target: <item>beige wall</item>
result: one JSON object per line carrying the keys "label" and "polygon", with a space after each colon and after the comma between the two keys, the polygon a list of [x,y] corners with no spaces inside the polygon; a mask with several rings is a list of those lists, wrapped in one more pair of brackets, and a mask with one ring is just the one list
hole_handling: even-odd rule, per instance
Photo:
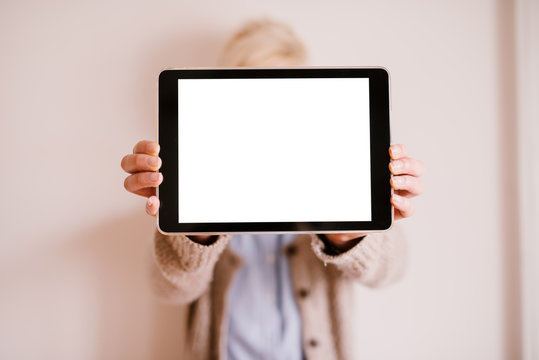
{"label": "beige wall", "polygon": [[213,64],[223,40],[242,20],[264,14],[293,24],[310,49],[313,65],[382,65],[391,70],[393,103],[392,123],[394,141],[407,143],[413,155],[425,161],[427,193],[417,201],[415,217],[402,223],[410,243],[408,275],[398,285],[381,290],[360,289],[357,346],[364,359],[514,359],[519,357],[518,287],[515,188],[512,4],[493,1],[338,1],[330,2],[296,1],[249,2],[236,0],[224,2],[196,1],[127,2],[17,1],[0,2],[0,135],[2,196],[0,238],[0,359],[169,359],[180,353],[177,335],[180,310],[154,301],[147,284],[145,269],[154,222],[143,213],[143,200],[124,192],[120,159],[141,138],[154,138],[156,78],[160,68]]}

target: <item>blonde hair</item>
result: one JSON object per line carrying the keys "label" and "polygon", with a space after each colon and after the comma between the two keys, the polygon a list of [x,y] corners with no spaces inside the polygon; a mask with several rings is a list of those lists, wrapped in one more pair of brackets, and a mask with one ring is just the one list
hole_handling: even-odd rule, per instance
{"label": "blonde hair", "polygon": [[307,61],[307,54],[304,46],[289,26],[284,24],[267,19],[249,21],[233,34],[224,47],[218,62],[218,66],[233,67],[264,66],[279,66],[281,65],[292,66],[304,65]]}

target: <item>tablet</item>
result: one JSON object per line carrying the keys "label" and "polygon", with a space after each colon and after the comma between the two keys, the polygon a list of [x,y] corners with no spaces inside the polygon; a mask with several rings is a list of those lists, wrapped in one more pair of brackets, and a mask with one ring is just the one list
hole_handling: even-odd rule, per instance
{"label": "tablet", "polygon": [[389,124],[389,75],[384,68],[296,68],[242,69],[182,69],[161,71],[158,82],[158,141],[161,147],[163,181],[157,190],[161,205],[158,214],[158,229],[164,233],[204,234],[276,232],[318,233],[379,231],[388,229],[392,225],[393,213],[390,201],[391,194],[389,164],[390,129]]}

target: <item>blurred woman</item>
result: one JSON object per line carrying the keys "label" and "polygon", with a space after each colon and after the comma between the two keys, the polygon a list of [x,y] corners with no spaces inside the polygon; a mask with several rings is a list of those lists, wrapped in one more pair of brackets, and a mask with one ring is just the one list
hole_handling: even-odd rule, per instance
{"label": "blurred woman", "polygon": [[[403,240],[394,229],[383,233],[298,235],[292,234],[256,234],[200,236],[166,236],[156,231],[154,243],[153,283],[158,294],[170,302],[188,307],[188,314],[183,325],[186,339],[185,359],[356,359],[354,352],[354,308],[361,304],[356,299],[352,284],[359,283],[372,287],[390,283],[401,276],[404,262]],[[218,65],[228,67],[258,67],[303,66],[307,64],[307,55],[303,45],[288,26],[267,20],[249,22],[236,32],[225,46]],[[146,210],[148,214],[156,216],[160,203],[155,194],[155,189],[162,181],[162,175],[155,172],[160,168],[159,145],[150,141],[141,141],[135,146],[133,154],[123,157],[122,168],[130,174],[126,179],[125,187],[130,192],[147,197]],[[391,200],[394,206],[396,219],[410,216],[412,211],[411,197],[421,194],[423,187],[420,177],[424,171],[421,162],[408,157],[406,146],[393,144],[389,150],[392,159],[389,165],[392,175],[391,185],[395,191]],[[220,181],[217,173],[214,181]]]}

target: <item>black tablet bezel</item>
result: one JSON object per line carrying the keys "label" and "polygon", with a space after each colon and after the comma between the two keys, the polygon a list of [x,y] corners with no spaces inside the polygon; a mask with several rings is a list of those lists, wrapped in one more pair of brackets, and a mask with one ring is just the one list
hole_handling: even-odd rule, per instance
{"label": "black tablet bezel", "polygon": [[[357,232],[380,231],[390,229],[393,219],[393,211],[390,201],[391,193],[389,164],[390,126],[389,73],[383,68],[282,68],[262,69],[241,68],[237,69],[179,69],[165,70],[160,73],[158,83],[158,140],[162,165],[160,171],[163,175],[163,181],[157,190],[161,205],[158,216],[158,229],[164,233],[176,233],[195,234],[199,233],[288,232],[318,233],[325,232]],[[235,78],[340,78],[369,78],[370,104],[371,196],[372,221],[316,222],[255,222],[233,223],[178,223],[178,136],[178,79]]]}

